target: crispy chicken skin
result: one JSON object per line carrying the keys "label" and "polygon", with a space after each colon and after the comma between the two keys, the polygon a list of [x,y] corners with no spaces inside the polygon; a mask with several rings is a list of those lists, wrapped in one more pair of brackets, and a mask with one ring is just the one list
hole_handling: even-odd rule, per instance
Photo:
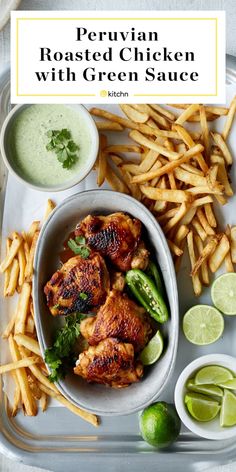
{"label": "crispy chicken skin", "polygon": [[94,382],[107,385],[116,388],[122,388],[140,380],[143,374],[143,365],[138,361],[134,361],[134,350],[131,344],[121,342],[117,339],[113,338],[107,338],[95,346],[91,346],[79,355],[76,367],[74,369],[74,373],[84,378],[89,382]]}
{"label": "crispy chicken skin", "polygon": [[53,316],[60,315],[67,315],[75,311],[80,311],[85,313],[94,308],[99,306],[105,302],[107,294],[110,288],[109,276],[104,259],[99,253],[91,252],[90,256],[85,259],[78,255],[69,259],[59,270],[55,272],[51,278],[46,284],[44,288],[44,292],[46,296],[47,304]]}
{"label": "crispy chicken skin", "polygon": [[88,216],[78,224],[75,233],[77,235],[81,235],[85,236],[88,245],[92,248],[108,258],[120,271],[126,271],[131,268],[133,256],[140,242],[141,234],[141,223],[140,221],[121,212],[119,212],[106,216]]}
{"label": "crispy chicken skin", "polygon": [[112,290],[109,294],[104,305],[101,306],[96,316],[89,317],[83,320],[80,326],[81,334],[86,338],[90,345],[95,345],[106,338],[111,337],[117,338],[123,342],[127,342],[132,344],[136,353],[143,349],[143,348],[147,343],[152,332],[150,323],[144,309],[140,307],[134,302],[128,298],[127,294]]}

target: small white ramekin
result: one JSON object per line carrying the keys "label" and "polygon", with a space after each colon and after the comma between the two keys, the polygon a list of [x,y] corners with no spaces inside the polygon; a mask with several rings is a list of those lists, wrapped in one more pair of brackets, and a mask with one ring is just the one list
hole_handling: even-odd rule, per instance
{"label": "small white ramekin", "polygon": [[185,368],[180,375],[176,384],[174,398],[175,396],[175,406],[180,418],[185,426],[191,431],[197,435],[207,439],[218,440],[230,439],[231,438],[236,437],[236,426],[228,427],[221,427],[220,423],[219,414],[214,420],[207,422],[199,422],[192,418],[185,407],[184,398],[187,392],[186,385],[187,380],[193,377],[200,368],[210,365],[218,365],[227,368],[234,373],[236,373],[236,358],[228,355],[220,354],[209,354],[196,359]]}
{"label": "small white ramekin", "polygon": [[10,133],[13,122],[18,114],[26,108],[32,105],[21,104],[15,106],[6,117],[1,130],[0,139],[0,149],[3,160],[9,172],[26,185],[37,190],[49,192],[54,192],[66,190],[76,185],[86,177],[92,169],[95,163],[97,157],[99,145],[99,137],[97,128],[94,120],[86,108],[82,105],[77,104],[75,105],[64,105],[66,106],[70,106],[76,109],[83,118],[90,134],[92,144],[90,153],[87,156],[86,162],[77,175],[70,180],[65,180],[65,182],[57,185],[48,186],[33,184],[21,175],[14,166],[13,160],[11,157],[10,151],[7,145],[9,133]]}

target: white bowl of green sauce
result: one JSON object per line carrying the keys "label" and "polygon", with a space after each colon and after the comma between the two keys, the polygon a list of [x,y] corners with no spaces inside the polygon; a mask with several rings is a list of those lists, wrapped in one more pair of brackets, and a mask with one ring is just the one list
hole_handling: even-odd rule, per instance
{"label": "white bowl of green sauce", "polygon": [[67,189],[77,184],[86,177],[93,167],[97,156],[99,145],[99,140],[97,128],[93,119],[85,107],[81,105],[37,104],[33,105],[17,105],[11,110],[3,124],[0,139],[1,153],[5,164],[10,172],[27,185],[40,191],[58,191]]}

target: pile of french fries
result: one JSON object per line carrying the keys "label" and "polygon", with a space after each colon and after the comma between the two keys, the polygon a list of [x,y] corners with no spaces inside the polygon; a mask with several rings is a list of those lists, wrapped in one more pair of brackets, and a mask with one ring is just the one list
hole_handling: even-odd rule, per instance
{"label": "pile of french fries", "polygon": [[[229,174],[233,159],[227,141],[236,112],[236,97],[234,97],[229,108],[196,104],[188,105],[170,105],[166,108],[159,105],[119,105],[126,117],[122,117],[99,108],[92,108],[89,113],[103,120],[96,122],[100,135],[100,148],[96,164],[98,187],[106,180],[114,190],[131,195],[145,205],[153,214],[161,225],[174,258],[176,272],[180,268],[182,257],[186,246],[188,250],[191,268],[191,274],[194,292],[198,297],[201,293],[203,286],[210,284],[210,274],[215,273],[224,262],[226,271],[233,272],[236,261],[236,226],[221,228],[215,214],[214,204],[225,205],[233,193]],[[129,130],[129,136],[136,144],[121,144],[109,145],[104,131],[122,132],[125,128]],[[221,116],[225,116],[224,130],[220,133],[213,129],[215,120]],[[189,131],[189,123],[195,123],[196,131]],[[129,158],[130,153],[135,153],[136,159]]]}
{"label": "pile of french fries", "polygon": [[[6,255],[0,266],[0,273],[4,274],[4,297],[17,296],[17,304],[15,312],[1,336],[8,341],[12,361],[8,364],[0,366],[0,374],[10,373],[14,379],[15,387],[13,404],[10,409],[10,414],[14,417],[22,406],[25,415],[32,416],[37,415],[39,404],[43,412],[47,410],[48,397],[52,397],[72,412],[95,426],[98,426],[98,418],[94,415],[82,410],[71,403],[61,395],[55,385],[48,380],[48,372],[38,344],[34,320],[34,312],[32,296],[32,284],[34,255],[37,241],[40,231],[40,221],[34,221],[27,232],[20,233],[14,232],[7,238],[6,245]],[[44,217],[44,222],[56,205],[50,200],[48,200]]]}

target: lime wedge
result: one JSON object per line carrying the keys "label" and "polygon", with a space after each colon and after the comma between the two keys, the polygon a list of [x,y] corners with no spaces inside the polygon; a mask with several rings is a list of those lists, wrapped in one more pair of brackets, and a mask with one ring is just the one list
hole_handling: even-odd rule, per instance
{"label": "lime wedge", "polygon": [[211,365],[201,368],[197,373],[194,380],[196,385],[197,384],[207,384],[222,385],[222,383],[226,382],[229,380],[233,379],[233,375],[232,374],[227,368],[215,365]]}
{"label": "lime wedge", "polygon": [[210,421],[215,418],[218,413],[220,409],[220,406],[218,402],[210,398],[197,393],[189,393],[185,395],[185,403],[188,410],[191,416],[198,421],[203,422]]}
{"label": "lime wedge", "polygon": [[236,315],[236,273],[226,273],[217,278],[214,282],[211,289],[211,295],[213,303],[220,311],[226,315]]}
{"label": "lime wedge", "polygon": [[224,390],[224,394],[222,404],[220,418],[220,424],[222,427],[227,426],[225,427],[230,426],[236,425],[236,396],[231,392],[227,390]]}
{"label": "lime wedge", "polygon": [[186,388],[189,390],[194,392],[203,394],[219,398],[220,400],[223,396],[223,390],[219,387],[214,385],[208,384],[196,385],[194,381],[194,379],[189,379],[187,383],[186,384]]}
{"label": "lime wedge", "polygon": [[183,330],[186,337],[191,343],[198,345],[207,345],[212,343],[218,340],[222,334],[224,329],[224,321],[223,317],[219,311],[212,306],[204,305],[196,305],[189,309],[184,316],[183,321]]}
{"label": "lime wedge", "polygon": [[163,350],[163,339],[161,334],[159,330],[158,330],[154,337],[153,337],[142,351],[140,355],[140,360],[142,361],[143,365],[150,365],[157,361],[161,355]]}
{"label": "lime wedge", "polygon": [[236,390],[236,378],[232,378],[234,379],[231,379],[225,382],[220,384],[220,387],[231,390]]}

